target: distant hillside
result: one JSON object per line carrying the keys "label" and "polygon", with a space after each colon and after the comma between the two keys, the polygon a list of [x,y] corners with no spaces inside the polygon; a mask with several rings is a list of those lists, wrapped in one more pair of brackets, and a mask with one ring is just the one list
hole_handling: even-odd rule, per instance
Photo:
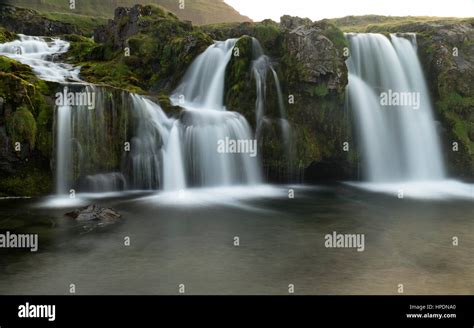
{"label": "distant hillside", "polygon": [[247,17],[242,15],[222,0],[184,0],[185,9],[180,9],[180,2],[177,0],[76,0],[76,8],[74,11],[69,9],[69,1],[65,0],[0,0],[0,2],[7,3],[15,6],[33,9],[46,13],[65,13],[69,14],[73,13],[106,18],[112,18],[115,8],[120,6],[125,7],[131,7],[136,4],[158,4],[175,13],[180,19],[192,21],[194,24],[199,25],[228,22],[237,22],[252,21]]}
{"label": "distant hillside", "polygon": [[382,30],[390,30],[395,29],[399,26],[414,23],[451,23],[471,20],[467,18],[434,17],[424,16],[402,16],[404,17],[394,16],[365,15],[363,16],[348,16],[340,18],[330,19],[324,20],[331,22],[345,32],[374,32]]}

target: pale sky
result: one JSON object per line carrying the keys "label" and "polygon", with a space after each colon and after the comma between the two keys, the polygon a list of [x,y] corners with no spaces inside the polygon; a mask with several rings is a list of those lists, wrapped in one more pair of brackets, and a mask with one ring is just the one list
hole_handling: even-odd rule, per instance
{"label": "pale sky", "polygon": [[474,16],[474,0],[321,0],[224,0],[242,14],[247,16],[255,21],[259,21],[268,18],[278,21],[281,16],[285,14],[294,16],[307,17],[316,20],[354,15],[363,15],[372,14],[392,16],[437,16],[470,17]]}

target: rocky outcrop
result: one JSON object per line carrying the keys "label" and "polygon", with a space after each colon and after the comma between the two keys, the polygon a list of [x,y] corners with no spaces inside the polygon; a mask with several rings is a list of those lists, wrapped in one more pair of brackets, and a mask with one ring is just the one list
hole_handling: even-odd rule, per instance
{"label": "rocky outcrop", "polygon": [[[157,21],[169,18],[175,19],[175,16],[158,7],[136,5],[131,8],[119,7],[115,9],[114,19],[108,21],[108,25],[97,28],[94,32],[94,41],[101,43],[111,43],[113,47],[122,49],[126,46],[128,39],[132,36],[136,35],[140,32],[146,30],[152,24],[151,19],[154,19],[154,23]],[[184,24],[191,29],[191,25]]]}
{"label": "rocky outcrop", "polygon": [[169,92],[177,83],[195,57],[206,49],[213,41],[208,35],[195,28],[188,22],[180,21],[172,14],[157,6],[147,6],[137,5],[131,8],[117,8],[114,19],[109,21],[108,25],[97,28],[94,34],[94,42],[87,39],[79,39],[73,40],[71,50],[78,55],[70,59],[74,64],[82,66],[81,74],[84,79],[93,83],[103,83],[135,92],[144,93],[148,92],[157,93]]}
{"label": "rocky outcrop", "polygon": [[239,49],[239,56],[233,56],[227,68],[226,81],[226,105],[228,109],[242,113],[251,124],[255,128],[255,107],[256,91],[255,78],[252,72],[252,61],[254,57],[252,37],[258,40],[271,58],[272,64],[280,79],[284,103],[292,132],[291,144],[286,148],[291,150],[290,154],[283,146],[277,89],[271,72],[267,72],[265,108],[262,130],[259,136],[259,142],[263,164],[266,174],[271,180],[287,182],[304,175],[315,180],[320,180],[320,176],[311,173],[318,167],[314,163],[325,162],[335,180],[354,176],[356,153],[354,147],[348,152],[343,152],[343,143],[352,141],[350,121],[344,109],[344,93],[347,82],[347,71],[342,49],[347,45],[344,36],[341,31],[331,24],[286,16],[281,19],[280,25],[270,21],[229,25],[220,29],[210,28],[206,31],[219,38],[240,37],[242,32],[247,32],[247,36],[241,37],[235,46]]}
{"label": "rocky outcrop", "polygon": [[211,36],[215,40],[226,40],[232,38],[239,38],[243,36],[252,36],[259,40],[259,41],[267,52],[265,53],[273,58],[277,58],[282,56],[282,45],[283,35],[280,30],[280,26],[281,25],[272,20],[268,19],[258,23],[245,22],[241,23],[223,24],[206,26],[200,27],[203,31]]}
{"label": "rocky outcrop", "polygon": [[420,29],[419,45],[425,68],[428,73],[431,90],[434,97],[437,111],[444,128],[444,134],[443,138],[446,160],[450,174],[468,179],[474,179],[474,120],[474,19],[470,22],[454,24],[427,24]]}
{"label": "rocky outcrop", "polygon": [[[295,58],[303,68],[304,73],[301,77],[300,81],[310,83],[325,83],[328,89],[340,91],[345,88],[347,81],[347,68],[344,62],[345,58],[342,55],[342,49],[337,49],[337,40],[330,40],[326,35],[330,29],[336,30],[333,26],[322,22],[312,22],[308,19],[304,19],[297,17],[283,16],[281,19],[281,28],[285,36],[285,47],[288,56]],[[339,30],[339,38],[343,38],[342,34]]]}
{"label": "rocky outcrop", "polygon": [[8,5],[0,4],[0,26],[2,26],[11,32],[39,36],[51,36],[65,34],[80,34],[79,29],[74,25],[51,20],[44,17],[39,14],[34,10],[18,8]]}

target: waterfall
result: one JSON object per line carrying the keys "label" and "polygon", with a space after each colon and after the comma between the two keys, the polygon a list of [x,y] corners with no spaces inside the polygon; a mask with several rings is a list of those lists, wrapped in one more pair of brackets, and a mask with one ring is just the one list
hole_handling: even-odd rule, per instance
{"label": "waterfall", "polygon": [[96,107],[92,110],[85,106],[57,107],[57,144],[56,148],[57,160],[56,168],[58,193],[63,194],[73,187],[75,180],[79,179],[79,189],[86,191],[98,192],[128,190],[180,190],[186,188],[183,164],[177,128],[179,122],[172,118],[168,118],[159,105],[144,97],[124,92],[110,96],[104,89],[94,86],[84,87],[94,93]]}
{"label": "waterfall", "polygon": [[68,170],[72,165],[71,150],[70,144],[71,136],[71,106],[59,106],[57,109],[56,129],[57,133],[56,138],[56,194],[65,194],[71,189],[67,187],[71,185],[71,179]]}
{"label": "waterfall", "polygon": [[[208,187],[258,184],[262,181],[255,134],[244,117],[236,112],[228,111],[224,103],[224,89],[226,68],[231,58],[237,39],[231,39],[213,44],[194,61],[171,97],[172,103],[183,108],[179,114],[169,117],[158,104],[142,96],[82,82],[79,78],[79,69],[55,60],[69,49],[69,42],[54,38],[21,36],[19,40],[0,45],[0,51],[10,57],[30,66],[40,79],[58,82],[60,89],[56,95],[57,101],[54,120],[54,136],[56,191],[57,195],[68,195],[72,190],[98,192],[129,190],[180,190],[190,187]],[[256,113],[259,124],[265,114],[265,93],[267,72],[271,74],[276,89],[282,130],[285,140],[289,139],[289,131],[278,76],[270,60],[263,52],[258,42],[254,39],[254,60],[251,67],[259,90],[256,102]]]}
{"label": "waterfall", "polygon": [[189,108],[216,110],[224,110],[224,89],[225,73],[227,65],[231,58],[233,49],[238,39],[230,39],[226,41],[219,41],[212,45],[202,54],[198,56],[187,71],[182,82],[174,92],[171,98],[173,102],[180,105],[185,108]]}
{"label": "waterfall", "polygon": [[[199,56],[191,66],[176,93],[186,98],[183,112],[176,118],[168,117],[159,105],[144,97],[88,84],[79,80],[79,70],[69,65],[53,62],[59,56],[69,49],[69,42],[51,38],[21,36],[19,40],[0,45],[1,52],[30,66],[41,79],[58,82],[63,89],[57,94],[66,101],[56,105],[54,126],[56,132],[54,141],[55,155],[56,194],[67,195],[71,190],[100,192],[130,189],[141,190],[181,190],[189,186],[215,186],[258,183],[260,179],[258,158],[240,152],[218,153],[218,143],[229,138],[238,142],[243,141],[252,142],[253,137],[247,122],[240,114],[226,111],[224,104],[224,83],[226,67],[237,39],[216,43]],[[87,103],[69,103],[69,94],[76,101],[79,93]]]}
{"label": "waterfall", "polygon": [[277,122],[281,131],[282,140],[284,151],[287,161],[287,168],[290,173],[294,170],[294,151],[292,147],[292,131],[287,117],[287,113],[285,108],[281,86],[277,73],[270,58],[265,53],[260,43],[256,38],[252,38],[253,59],[252,62],[252,74],[255,80],[256,88],[256,102],[255,106],[256,120],[256,137],[260,140],[264,123],[270,122],[266,115],[265,117],[267,104],[267,77],[269,72],[271,74],[270,83],[272,78],[277,98],[278,116]]}
{"label": "waterfall", "polygon": [[255,184],[261,181],[259,165],[257,156],[253,157],[248,153],[238,151],[222,152],[218,151],[219,144],[229,140],[237,145],[256,144],[250,128],[244,117],[238,113],[227,111],[224,102],[224,86],[226,67],[231,58],[237,39],[230,39],[226,41],[218,41],[212,45],[194,61],[186,73],[181,83],[176,89],[171,97],[173,104],[183,108],[177,125],[176,138],[181,138],[179,143],[183,146],[183,158],[185,165],[187,183],[192,186],[223,186],[243,184]]}
{"label": "waterfall", "polygon": [[[111,162],[120,162],[120,158],[117,154],[120,146],[119,141],[114,139],[115,131],[120,131],[121,121],[126,120],[126,113],[121,112],[119,108],[122,104],[125,112],[127,108],[126,102],[115,104],[110,97],[102,88],[85,84],[62,84],[63,92],[70,94],[81,94],[88,95],[89,99],[93,99],[94,107],[92,108],[86,104],[57,104],[55,112],[55,132],[54,146],[56,157],[55,167],[56,177],[56,193],[62,195],[77,187],[75,182],[79,179],[79,189],[96,192],[123,190],[127,188],[126,177]],[[124,140],[126,136],[122,133]]]}
{"label": "waterfall", "polygon": [[159,105],[143,97],[136,95],[131,95],[133,112],[135,116],[133,120],[136,122],[132,146],[132,162],[131,177],[135,189],[158,189],[161,185],[164,190],[180,190],[186,188],[181,146],[179,138],[179,122],[173,118],[168,118]]}
{"label": "waterfall", "polygon": [[[39,78],[48,81],[58,82],[61,88],[55,97],[62,96],[63,103],[56,103],[54,125],[56,133],[54,138],[56,193],[60,195],[66,195],[76,188],[80,191],[102,192],[132,189],[153,189],[178,190],[186,187],[183,160],[181,156],[180,133],[179,122],[167,116],[158,105],[144,97],[122,91],[110,91],[105,88],[84,83],[79,78],[79,69],[67,64],[54,62],[59,55],[64,54],[69,48],[69,43],[60,39],[19,35],[20,39],[0,45],[0,54],[4,55],[30,66]],[[124,148],[129,141],[129,152]],[[71,94],[73,103],[69,103]]]}
{"label": "waterfall", "polygon": [[390,39],[380,34],[347,34],[351,55],[347,62],[349,70],[349,83],[347,89],[348,103],[353,113],[357,125],[365,170],[365,178],[371,182],[426,181],[442,180],[445,176],[440,144],[428,91],[416,50],[416,37],[412,35],[403,36],[391,35]]}
{"label": "waterfall", "polygon": [[275,86],[277,97],[278,108],[281,122],[280,123],[284,142],[287,143],[290,141],[290,136],[291,132],[289,123],[288,123],[286,110],[284,105],[280,82],[277,73],[274,68],[270,58],[265,54],[261,45],[256,38],[252,38],[253,59],[252,64],[252,73],[256,82],[256,93],[257,97],[256,102],[256,117],[257,135],[259,135],[265,113],[265,100],[267,93],[267,73],[270,72]]}

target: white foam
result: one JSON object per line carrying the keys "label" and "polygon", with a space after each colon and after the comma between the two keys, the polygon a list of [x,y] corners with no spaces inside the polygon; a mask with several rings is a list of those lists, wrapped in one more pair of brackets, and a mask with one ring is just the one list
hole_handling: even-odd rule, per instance
{"label": "white foam", "polygon": [[368,183],[350,182],[349,185],[369,191],[394,195],[396,198],[402,192],[404,198],[422,199],[431,200],[440,200],[465,199],[474,201],[474,184],[469,184],[454,180],[441,180],[437,181],[413,181],[405,182],[383,183]]}
{"label": "white foam", "polygon": [[48,197],[44,199],[38,204],[35,206],[38,208],[68,208],[73,207],[82,206],[86,205],[87,201],[84,199],[80,197],[71,198],[66,196],[51,196],[53,197]]}
{"label": "white foam", "polygon": [[278,187],[267,185],[255,185],[251,186],[237,186],[206,188],[194,188],[177,191],[160,192],[150,196],[146,196],[138,199],[135,201],[145,202],[153,205],[180,206],[205,206],[216,205],[237,206],[240,208],[245,208],[243,201],[267,198],[278,198],[287,197],[287,190],[282,187]]}

